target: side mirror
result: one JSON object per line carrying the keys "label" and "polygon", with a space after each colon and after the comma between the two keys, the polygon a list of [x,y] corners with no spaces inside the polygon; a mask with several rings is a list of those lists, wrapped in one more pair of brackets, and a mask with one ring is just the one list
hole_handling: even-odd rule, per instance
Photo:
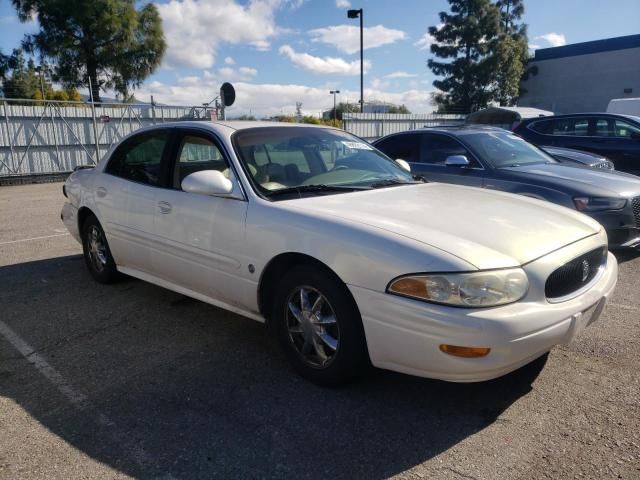
{"label": "side mirror", "polygon": [[399,167],[401,167],[408,172],[411,172],[411,168],[409,163],[405,160],[401,159],[396,159],[395,162],[401,166]]}
{"label": "side mirror", "polygon": [[637,131],[632,131],[630,135],[630,138],[636,141],[640,141],[640,133],[636,132]]}
{"label": "side mirror", "polygon": [[232,181],[225,177],[222,172],[215,170],[202,170],[191,174],[185,177],[182,181],[181,186],[182,190],[186,192],[214,196],[221,196],[230,195],[233,190],[233,185]]}
{"label": "side mirror", "polygon": [[469,165],[470,163],[466,156],[464,155],[451,155],[446,158],[445,163],[446,166],[465,167]]}

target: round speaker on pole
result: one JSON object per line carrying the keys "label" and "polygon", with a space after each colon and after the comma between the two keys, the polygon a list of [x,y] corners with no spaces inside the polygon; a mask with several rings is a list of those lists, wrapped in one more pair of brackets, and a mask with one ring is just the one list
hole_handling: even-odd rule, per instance
{"label": "round speaker on pole", "polygon": [[222,84],[220,90],[220,94],[223,104],[226,108],[234,104],[236,95],[234,87],[230,83],[226,82]]}

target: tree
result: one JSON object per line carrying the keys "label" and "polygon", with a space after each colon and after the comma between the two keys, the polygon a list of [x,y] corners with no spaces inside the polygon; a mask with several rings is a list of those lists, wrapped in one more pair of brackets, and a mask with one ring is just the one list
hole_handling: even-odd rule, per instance
{"label": "tree", "polygon": [[391,105],[388,110],[388,113],[401,114],[409,114],[411,113],[407,107],[403,104],[399,106],[395,105]]}
{"label": "tree", "polygon": [[161,19],[154,4],[148,3],[138,11],[135,7],[135,0],[12,0],[21,21],[26,21],[37,15],[40,28],[39,33],[25,36],[24,47],[30,52],[38,52],[43,59],[51,59],[55,65],[54,78],[67,87],[87,86],[91,81],[91,97],[96,101],[100,101],[100,89],[113,88],[125,98],[130,97],[130,89],[137,87],[159,66],[166,47],[162,31]]}
{"label": "tree", "polygon": [[500,13],[500,34],[492,47],[493,52],[494,92],[494,100],[502,106],[510,106],[515,104],[520,93],[520,82],[523,77],[528,59],[528,51],[527,28],[526,24],[518,23],[524,12],[523,0],[496,0],[496,6]]}
{"label": "tree", "polygon": [[514,105],[518,98],[520,91],[520,82],[523,76],[525,69],[523,62],[523,57],[526,52],[526,45],[521,41],[509,35],[506,35],[497,41],[493,53],[494,71],[494,100],[498,102],[500,106],[510,106]]}
{"label": "tree", "polygon": [[433,85],[441,91],[433,98],[441,106],[441,110],[466,112],[485,107],[492,97],[491,84],[493,80],[490,61],[488,56],[492,42],[499,33],[500,21],[500,14],[496,6],[488,0],[449,0],[451,13],[443,12],[439,14],[442,25],[429,27],[429,33],[435,40],[431,47],[431,51],[436,57],[450,60],[446,62],[430,59],[427,64],[434,74],[445,77],[434,81]]}

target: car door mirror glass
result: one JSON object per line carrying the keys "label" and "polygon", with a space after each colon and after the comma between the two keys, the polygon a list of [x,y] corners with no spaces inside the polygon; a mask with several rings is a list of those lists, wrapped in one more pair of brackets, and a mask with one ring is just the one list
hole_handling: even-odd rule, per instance
{"label": "car door mirror glass", "polygon": [[214,196],[221,196],[230,195],[233,191],[233,182],[221,172],[217,170],[201,170],[188,175],[182,180],[181,185],[182,190],[186,192]]}
{"label": "car door mirror glass", "polygon": [[402,159],[396,159],[395,162],[401,166],[399,167],[401,167],[408,172],[411,172],[411,167],[409,163],[406,160]]}
{"label": "car door mirror glass", "polygon": [[463,167],[471,165],[468,159],[465,155],[451,155],[446,158],[445,163],[446,166],[450,166]]}

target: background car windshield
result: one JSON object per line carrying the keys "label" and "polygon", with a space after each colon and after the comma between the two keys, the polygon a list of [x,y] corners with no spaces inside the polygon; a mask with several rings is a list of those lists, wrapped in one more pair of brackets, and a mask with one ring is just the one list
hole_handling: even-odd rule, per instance
{"label": "background car windshield", "polygon": [[533,145],[518,137],[509,133],[495,132],[483,132],[464,135],[463,139],[479,157],[496,168],[527,165],[538,163],[557,163],[554,159]]}
{"label": "background car windshield", "polygon": [[234,134],[233,140],[240,157],[253,179],[255,184],[263,193],[268,194],[285,188],[314,185],[366,187],[381,181],[390,180],[401,182],[414,182],[412,176],[393,161],[361,139],[337,130],[305,127],[267,127],[242,130]]}

